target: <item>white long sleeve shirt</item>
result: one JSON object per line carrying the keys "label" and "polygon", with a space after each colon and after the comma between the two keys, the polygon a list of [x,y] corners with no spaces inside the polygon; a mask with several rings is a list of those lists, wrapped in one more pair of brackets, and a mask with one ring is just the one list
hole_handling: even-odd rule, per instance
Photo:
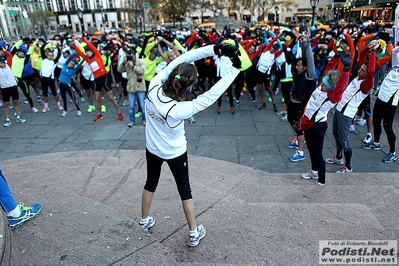
{"label": "white long sleeve shirt", "polygon": [[312,94],[306,106],[304,115],[310,119],[316,114],[314,121],[315,122],[323,122],[327,121],[327,117],[329,110],[335,106],[335,104],[331,102],[328,98],[328,93],[321,90],[321,86],[319,86]]}
{"label": "white long sleeve shirt", "polygon": [[94,81],[94,76],[91,68],[89,64],[87,63],[85,63],[82,69],[82,72],[81,73],[83,77],[87,80],[92,81]]}
{"label": "white long sleeve shirt", "polygon": [[40,76],[42,77],[54,79],[54,70],[56,66],[56,62],[52,61],[54,60],[48,60],[50,59],[46,58],[42,60],[40,72]]}
{"label": "white long sleeve shirt", "polygon": [[357,76],[353,81],[349,83],[342,96],[342,100],[338,103],[336,109],[344,115],[351,118],[354,118],[357,112],[357,110],[362,101],[366,98],[368,94],[365,94],[360,90],[360,86],[364,79],[359,80]]}
{"label": "white long sleeve shirt", "polygon": [[378,94],[378,99],[379,99],[384,102],[387,103],[392,99],[392,104],[393,106],[397,106],[399,101],[399,66],[399,46],[396,46],[392,51],[392,69],[384,79],[384,80],[381,85]]}
{"label": "white long sleeve shirt", "polygon": [[4,68],[0,68],[0,88],[2,89],[9,88],[15,86],[17,86],[17,84],[12,71],[6,63]]}
{"label": "white long sleeve shirt", "polygon": [[232,66],[223,77],[209,90],[191,101],[183,101],[179,102],[168,97],[163,94],[162,84],[169,76],[176,66],[184,62],[189,63],[207,57],[214,56],[213,45],[203,47],[193,50],[178,57],[174,60],[163,70],[153,78],[149,86],[149,90],[145,104],[146,112],[146,147],[152,153],[164,159],[170,159],[175,158],[185,153],[187,149],[187,144],[184,127],[184,120],[212,105],[224,92],[234,80],[240,71]]}

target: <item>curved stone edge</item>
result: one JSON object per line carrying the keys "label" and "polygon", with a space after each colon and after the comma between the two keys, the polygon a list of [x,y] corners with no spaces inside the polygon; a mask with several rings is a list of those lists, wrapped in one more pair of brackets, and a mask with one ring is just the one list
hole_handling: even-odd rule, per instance
{"label": "curved stone edge", "polygon": [[0,225],[0,265],[14,266],[15,265],[22,265],[21,261],[18,260],[19,256],[14,256],[15,246],[14,242],[12,240],[12,236],[11,229],[8,223],[6,215],[3,211],[0,214],[0,220],[1,218]]}

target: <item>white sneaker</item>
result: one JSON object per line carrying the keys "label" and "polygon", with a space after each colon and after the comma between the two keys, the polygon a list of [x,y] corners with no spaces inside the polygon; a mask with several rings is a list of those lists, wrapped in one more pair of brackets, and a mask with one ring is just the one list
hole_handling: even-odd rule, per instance
{"label": "white sneaker", "polygon": [[356,115],[355,116],[354,120],[357,121],[361,121],[359,120],[364,119],[360,116]]}
{"label": "white sneaker", "polygon": [[79,116],[79,118],[82,114],[82,111],[78,110],[77,112],[77,116]]}
{"label": "white sneaker", "polygon": [[17,116],[17,114],[18,113],[14,112],[14,116]]}
{"label": "white sneaker", "polygon": [[287,111],[280,111],[282,112],[278,112],[277,115],[282,116],[282,115],[286,115],[287,113]]}
{"label": "white sneaker", "polygon": [[29,102],[30,101],[26,100],[25,99],[24,104],[28,104]]}
{"label": "white sneaker", "polygon": [[153,217],[149,216],[145,219],[141,219],[139,223],[140,226],[144,229],[148,231],[148,229],[152,228],[155,224],[155,219]]}
{"label": "white sneaker", "polygon": [[10,110],[14,109],[14,107],[15,106],[11,105],[9,107]]}
{"label": "white sneaker", "polygon": [[363,141],[363,144],[367,144],[371,143],[373,139],[372,140],[372,136],[371,133],[367,133]]}
{"label": "white sneaker", "polygon": [[314,179],[318,179],[318,173],[314,174],[313,175],[313,171],[311,170],[307,173],[305,173],[301,174],[301,178],[306,179],[304,180]]}
{"label": "white sneaker", "polygon": [[63,117],[67,116],[68,112],[64,110],[62,114],[60,115]]}
{"label": "white sneaker", "polygon": [[26,119],[21,118],[23,117],[17,116],[16,121],[19,123],[25,123],[26,121]]}
{"label": "white sneaker", "polygon": [[354,125],[350,125],[349,131],[350,133],[354,133],[356,130]]}
{"label": "white sneaker", "polygon": [[361,118],[361,119],[357,121],[357,125],[363,126],[366,125],[367,122],[366,119]]}
{"label": "white sneaker", "polygon": [[34,113],[38,113],[40,111],[35,107],[33,107],[32,110]]}
{"label": "white sneaker", "polygon": [[8,127],[12,124],[11,123],[10,119],[6,119],[4,125],[4,127]]}
{"label": "white sneaker", "polygon": [[341,167],[336,173],[350,173],[353,171],[353,167],[352,169],[349,169],[345,166]]}
{"label": "white sneaker", "polygon": [[196,229],[198,234],[199,235],[195,235],[191,233],[190,232],[189,238],[188,245],[192,247],[193,247],[197,246],[200,242],[201,239],[206,235],[206,231],[205,227],[201,224],[199,225],[198,225]]}
{"label": "white sneaker", "polygon": [[81,97],[80,101],[81,99],[81,103],[85,103],[85,101],[84,97]]}
{"label": "white sneaker", "polygon": [[343,158],[339,159],[336,158],[336,156],[333,156],[333,157],[326,159],[325,160],[326,163],[331,164],[335,164],[342,165],[344,164],[344,160]]}

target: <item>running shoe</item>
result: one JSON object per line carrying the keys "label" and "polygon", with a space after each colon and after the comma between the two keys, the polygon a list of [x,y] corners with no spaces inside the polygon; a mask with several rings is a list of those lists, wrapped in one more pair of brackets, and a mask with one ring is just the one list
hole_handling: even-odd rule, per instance
{"label": "running shoe", "polygon": [[90,113],[96,110],[95,106],[93,105],[89,105],[87,111],[87,113]]}
{"label": "running shoe", "polygon": [[295,162],[303,160],[305,160],[305,156],[303,153],[302,155],[298,152],[300,151],[296,151],[294,155],[292,155],[289,157],[290,161]]}
{"label": "running shoe", "polygon": [[97,114],[94,119],[95,122],[99,121],[103,119],[103,115],[100,113],[101,114]]}
{"label": "running shoe", "polygon": [[338,160],[336,156],[332,156],[331,158],[325,159],[325,162],[329,164],[335,164],[342,165],[344,164],[344,160],[343,158],[339,159]]}
{"label": "running shoe", "polygon": [[336,173],[350,173],[354,170],[352,169],[354,168],[350,169],[345,166],[341,167]]}
{"label": "running shoe", "polygon": [[121,121],[123,120],[123,116],[122,113],[118,113],[118,120]]}
{"label": "running shoe", "polygon": [[389,163],[390,163],[397,160],[397,157],[395,153],[393,153],[389,152],[386,157],[382,159],[382,162]]}
{"label": "running shoe", "polygon": [[25,222],[34,218],[39,214],[40,214],[42,207],[39,203],[34,204],[30,207],[24,206],[24,204],[20,202],[17,206],[20,210],[21,211],[21,215],[19,217],[15,217],[8,215],[7,216],[8,221],[10,225],[11,229],[15,229],[19,227],[25,223],[23,222]]}
{"label": "running shoe", "polygon": [[201,239],[206,235],[206,231],[205,227],[201,224],[197,226],[196,231],[197,232],[190,232],[190,234],[188,244],[190,247],[194,247],[198,245],[199,244]]}
{"label": "running shoe", "polygon": [[315,175],[311,169],[309,172],[301,174],[301,178],[308,180],[311,179],[318,179],[318,173],[315,173]]}
{"label": "running shoe", "polygon": [[149,216],[145,219],[141,219],[139,223],[140,226],[144,229],[148,231],[148,229],[152,228],[155,224],[155,219],[153,217]]}

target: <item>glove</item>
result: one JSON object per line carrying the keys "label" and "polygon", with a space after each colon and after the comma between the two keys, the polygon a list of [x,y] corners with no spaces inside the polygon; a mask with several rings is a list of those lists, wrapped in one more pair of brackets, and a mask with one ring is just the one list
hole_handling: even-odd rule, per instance
{"label": "glove", "polygon": [[241,62],[238,56],[234,56],[236,57],[231,58],[232,64],[233,62],[233,67],[237,68],[235,69],[240,69],[242,65],[241,66]]}
{"label": "glove", "polygon": [[233,45],[223,44],[217,44],[219,45],[214,45],[214,53],[219,56],[226,56],[231,58],[233,57],[237,57],[240,55],[241,55],[237,47],[231,46]]}
{"label": "glove", "polygon": [[343,71],[346,72],[350,70],[351,66],[351,61],[352,55],[350,53],[346,52],[342,52],[340,53],[341,55],[341,62],[343,63],[344,67]]}

